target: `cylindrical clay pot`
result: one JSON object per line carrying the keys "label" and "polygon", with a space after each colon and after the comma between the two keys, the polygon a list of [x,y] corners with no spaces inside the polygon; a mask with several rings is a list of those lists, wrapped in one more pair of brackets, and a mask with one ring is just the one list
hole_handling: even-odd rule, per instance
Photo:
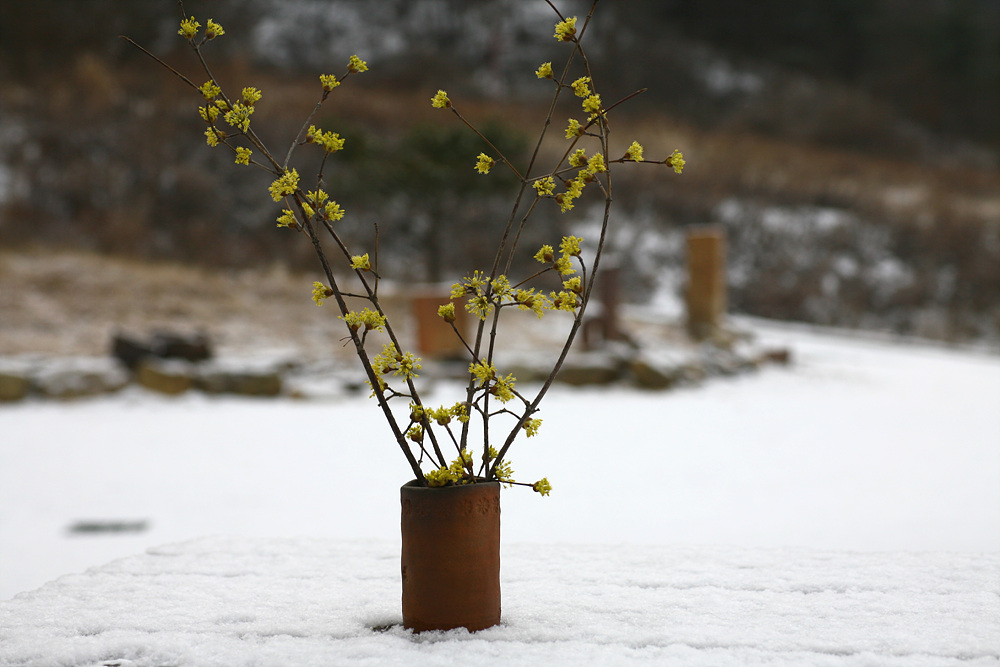
{"label": "cylindrical clay pot", "polygon": [[446,630],[463,627],[473,632],[500,623],[500,484],[494,482],[432,488],[419,486],[416,480],[401,486],[401,516],[402,548],[401,559],[403,623],[405,628],[417,631]]}

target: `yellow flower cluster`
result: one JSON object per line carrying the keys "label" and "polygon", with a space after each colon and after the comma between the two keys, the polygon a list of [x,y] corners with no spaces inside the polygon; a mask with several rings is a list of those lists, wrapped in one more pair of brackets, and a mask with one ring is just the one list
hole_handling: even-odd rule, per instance
{"label": "yellow flower cluster", "polygon": [[624,159],[639,162],[643,161],[643,148],[637,141],[633,141],[626,151]]}
{"label": "yellow flower cluster", "polygon": [[221,93],[221,89],[212,79],[204,83],[199,89],[205,99],[211,101]]}
{"label": "yellow flower cluster", "polygon": [[342,219],[346,213],[338,203],[329,199],[329,194],[319,188],[316,192],[309,191],[306,196],[307,202],[303,202],[303,207],[310,218],[319,213],[320,219],[328,219],[334,221],[338,221]]}
{"label": "yellow flower cluster", "polygon": [[299,175],[296,169],[292,169],[291,171],[287,171],[269,186],[269,192],[272,198],[276,203],[284,197],[294,194],[298,186]]}
{"label": "yellow flower cluster", "polygon": [[225,31],[222,26],[211,19],[208,19],[206,29],[205,36],[206,40],[211,40],[217,37],[224,35]]}
{"label": "yellow flower cluster", "polygon": [[328,92],[333,90],[336,87],[340,85],[340,83],[335,75],[329,74],[330,75],[324,74],[319,77],[321,83],[324,91]]}
{"label": "yellow flower cluster", "polygon": [[372,366],[384,389],[385,384],[381,376],[391,371],[394,375],[403,377],[407,379],[418,377],[415,371],[421,369],[420,360],[411,353],[400,353],[393,342],[384,344],[383,350],[372,359]]}
{"label": "yellow flower cluster", "polygon": [[675,149],[672,153],[664,162],[666,164],[672,167],[677,174],[681,174],[686,163],[681,152],[679,150]]}
{"label": "yellow flower cluster", "polygon": [[298,227],[298,222],[292,210],[287,209],[283,209],[282,215],[277,218],[277,227],[284,227],[294,229]]}
{"label": "yellow flower cluster", "polygon": [[471,477],[472,473],[472,456],[467,450],[463,449],[459,453],[459,457],[454,460],[448,467],[443,467],[425,474],[425,478],[428,482],[428,486],[435,487],[439,487],[461,482],[466,476]]}
{"label": "yellow flower cluster", "polygon": [[524,423],[522,427],[525,431],[527,437],[532,437],[536,435],[541,424],[543,420],[539,419],[527,419]]}
{"label": "yellow flower cluster", "polygon": [[306,136],[306,143],[314,143],[320,146],[328,153],[333,153],[343,149],[346,140],[342,138],[338,134],[331,131],[323,131],[310,124]]}
{"label": "yellow flower cluster", "polygon": [[572,17],[557,23],[555,27],[555,34],[552,36],[561,41],[572,41],[576,33],[575,24],[576,26],[577,17]]}
{"label": "yellow flower cluster", "polygon": [[193,16],[188,19],[183,19],[180,23],[180,29],[178,30],[178,34],[189,41],[194,39],[201,25]]}
{"label": "yellow flower cluster", "polygon": [[363,327],[365,331],[371,330],[378,331],[383,330],[386,323],[386,318],[379,313],[366,307],[360,312],[354,311],[350,311],[345,315],[338,318],[345,321],[352,331],[357,331]]}
{"label": "yellow flower cluster", "polygon": [[359,73],[368,71],[368,66],[366,62],[362,60],[356,55],[352,55],[349,60],[348,67],[348,71],[352,73]]}
{"label": "yellow flower cluster", "polygon": [[569,121],[568,126],[565,132],[565,135],[568,140],[584,134],[584,129],[576,119],[571,118]]}
{"label": "yellow flower cluster", "polygon": [[494,305],[510,295],[511,289],[509,281],[504,275],[500,275],[490,281],[483,272],[476,270],[471,277],[468,276],[461,281],[452,285],[450,299],[457,299],[470,296],[465,306],[467,311],[483,320],[493,311]]}
{"label": "yellow flower cluster", "polygon": [[445,90],[438,90],[431,101],[433,108],[450,108],[452,105]]}
{"label": "yellow flower cluster", "polygon": [[540,293],[536,293],[535,288],[517,290],[514,294],[514,300],[520,310],[530,310],[535,313],[538,318],[542,317],[545,310],[551,308],[551,304],[545,296]]}
{"label": "yellow flower cluster", "polygon": [[488,174],[495,163],[494,159],[484,153],[480,153],[477,159],[477,163],[475,168],[479,174]]}
{"label": "yellow flower cluster", "polygon": [[591,79],[590,77],[580,77],[573,82],[571,86],[575,95],[581,98],[587,98],[592,94],[590,85]]}
{"label": "yellow flower cluster", "polygon": [[237,102],[225,113],[224,118],[228,124],[244,133],[249,130],[250,121],[250,117],[254,112],[254,106]]}
{"label": "yellow flower cluster", "polygon": [[[513,477],[514,473],[511,463],[505,459],[496,466],[496,475],[498,482],[505,483],[508,488],[514,483]],[[488,457],[490,462],[494,461],[498,455],[498,451],[491,445],[488,449]]]}
{"label": "yellow flower cluster", "polygon": [[371,265],[369,255],[370,254],[366,253],[363,255],[351,257],[351,268],[356,270],[367,271],[371,271]]}
{"label": "yellow flower cluster", "polygon": [[321,306],[324,300],[332,296],[333,296],[333,290],[327,286],[320,282],[313,282],[312,298],[317,306]]}
{"label": "yellow flower cluster", "polygon": [[541,65],[535,72],[536,76],[541,79],[553,79],[553,73],[552,66],[551,62],[546,62]]}
{"label": "yellow flower cluster", "polygon": [[234,149],[236,154],[235,162],[236,164],[249,165],[250,159],[252,152],[250,149],[242,147],[238,147]]}
{"label": "yellow flower cluster", "polygon": [[533,184],[533,186],[539,196],[551,195],[554,193],[555,185],[554,177],[548,176],[536,180]]}
{"label": "yellow flower cluster", "polygon": [[[565,236],[560,243],[560,256],[556,256],[552,246],[544,244],[534,256],[537,261],[550,264],[561,276],[570,276],[576,272],[572,264],[572,257],[580,257],[582,239],[574,236]],[[572,277],[563,281],[563,290],[556,292],[551,292],[549,296],[551,303],[548,307],[555,310],[574,312],[580,304],[580,297],[585,289],[581,277]]]}
{"label": "yellow flower cluster", "polygon": [[532,485],[532,489],[536,492],[540,493],[543,496],[548,496],[552,489],[551,485],[546,478],[542,478],[542,479]]}
{"label": "yellow flower cluster", "polygon": [[438,309],[438,315],[446,322],[450,323],[455,322],[456,319],[455,304],[450,302],[447,304],[441,305]]}

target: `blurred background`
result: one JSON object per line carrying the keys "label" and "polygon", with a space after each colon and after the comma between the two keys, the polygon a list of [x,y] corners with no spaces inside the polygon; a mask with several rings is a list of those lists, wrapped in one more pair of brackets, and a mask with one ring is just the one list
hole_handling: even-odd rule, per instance
{"label": "blurred background", "polygon": [[[587,39],[597,85],[608,102],[647,86],[648,90],[614,111],[612,150],[639,139],[651,160],[680,148],[689,162],[682,177],[648,164],[618,171],[613,239],[625,301],[639,304],[674,298],[680,288],[684,228],[711,222],[728,233],[729,310],[763,317],[892,332],[953,342],[998,344],[1000,331],[1000,4],[992,0],[758,0],[632,0],[603,3]],[[205,147],[195,93],[118,36],[128,34],[198,83],[205,79],[177,30],[179,8],[172,0],[125,3],[113,0],[38,0],[0,3],[0,351],[25,352],[40,339],[18,343],[11,332],[16,321],[62,326],[55,310],[86,320],[88,304],[141,284],[149,300],[114,315],[126,324],[139,307],[164,318],[184,309],[185,294],[215,300],[220,311],[258,278],[280,291],[281,280],[315,271],[311,250],[300,236],[274,229],[279,208],[266,194],[271,175],[233,165],[230,153]],[[349,213],[342,226],[348,241],[368,249],[379,224],[381,264],[402,280],[449,280],[489,261],[481,235],[503,227],[514,181],[500,170],[482,178],[471,169],[482,142],[428,102],[444,86],[463,112],[514,157],[528,154],[547,109],[552,84],[532,74],[542,61],[563,62],[566,49],[552,38],[552,10],[535,0],[186,0],[186,13],[220,22],[228,33],[205,48],[224,89],[258,86],[264,93],[253,126],[280,155],[318,98],[317,73],[343,73],[348,57],[356,52],[372,69],[334,92],[315,123],[348,139],[327,170],[328,188]],[[528,232],[527,249],[573,229],[568,217],[545,209]],[[578,225],[600,201],[591,193],[571,214]],[[98,340],[60,343],[66,352],[89,352]],[[570,99],[553,121],[560,128],[577,109]],[[559,2],[566,15],[587,11],[584,2]],[[562,151],[561,130],[545,150]]]}
{"label": "blurred background", "polygon": [[[559,375],[569,386],[552,390],[541,434],[515,453],[518,474],[551,475],[556,491],[541,511],[534,493],[505,496],[505,539],[519,541],[711,543],[844,549],[997,550],[1000,329],[1000,6],[995,0],[604,0],[586,37],[596,84],[606,104],[648,88],[612,112],[611,154],[638,140],[651,161],[681,150],[688,163],[681,176],[662,164],[618,165],[606,274],[593,312],[603,317],[617,304],[631,349],[617,341]],[[397,486],[410,473],[394,450],[369,434],[385,432],[333,311],[310,302],[311,281],[323,279],[312,250],[300,235],[274,226],[282,207],[269,197],[270,173],[234,164],[231,152],[205,146],[198,94],[118,36],[128,35],[199,84],[207,78],[178,32],[177,0],[0,0],[0,598],[149,546],[210,534],[391,539],[398,527]],[[483,177],[472,168],[484,144],[452,116],[429,105],[439,87],[508,155],[524,164],[548,112],[553,84],[533,74],[542,62],[565,63],[567,47],[553,39],[554,14],[543,0],[184,0],[186,14],[221,22],[227,34],[204,47],[217,80],[232,95],[248,85],[263,90],[252,125],[280,156],[320,97],[319,73],[343,74],[353,53],[371,68],[335,90],[313,122],[347,139],[326,167],[326,187],[348,213],[338,228],[357,254],[378,250],[380,268],[400,289],[382,302],[402,310],[413,284],[451,281],[489,264],[517,183],[500,168]],[[672,323],[682,317],[689,236],[709,224],[725,235],[724,299],[737,329],[753,329],[760,347],[737,337],[716,346],[691,343]],[[152,332],[204,333],[219,358],[179,367],[170,359],[137,365],[140,390],[108,352],[115,335]],[[526,263],[540,245],[570,233],[590,239],[604,204],[587,191],[569,214],[541,205],[521,241]],[[514,357],[496,362],[527,386],[563,317],[516,323]],[[542,149],[544,170],[566,150],[562,128],[580,113],[578,99],[565,95]],[[319,151],[302,148],[294,159],[304,179],[315,173]],[[565,15],[583,14],[590,3],[557,0]],[[432,391],[449,394],[423,353]],[[608,442],[643,456],[607,456]],[[111,392],[116,396],[68,402],[35,398],[76,398]],[[934,350],[927,339],[976,351]],[[751,376],[764,361],[787,368]],[[368,445],[360,476],[357,441]],[[564,440],[585,431],[569,455]]]}

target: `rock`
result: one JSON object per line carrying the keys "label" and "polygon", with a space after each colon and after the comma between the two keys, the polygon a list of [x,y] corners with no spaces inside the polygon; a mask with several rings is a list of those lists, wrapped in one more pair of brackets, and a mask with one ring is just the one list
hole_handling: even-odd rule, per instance
{"label": "rock", "polygon": [[127,373],[109,359],[99,357],[71,359],[45,365],[36,371],[32,378],[31,384],[34,391],[44,397],[62,399],[70,399],[116,392],[127,386],[129,379]]}
{"label": "rock", "polygon": [[646,360],[640,358],[632,360],[629,364],[629,369],[633,382],[637,387],[645,389],[668,389],[676,385],[679,379],[679,373],[674,369],[664,369],[658,368]]}
{"label": "rock", "polygon": [[28,394],[30,387],[30,379],[25,375],[21,375],[10,372],[0,372],[0,402],[11,402],[24,399]]}
{"label": "rock", "polygon": [[202,334],[180,334],[172,332],[158,332],[153,334],[150,345],[152,351],[156,356],[167,359],[182,359],[192,362],[206,361],[212,357],[212,353],[208,338]]}
{"label": "rock", "polygon": [[280,394],[282,390],[282,375],[277,371],[238,371],[212,370],[198,375],[196,386],[207,393],[219,394],[224,393],[252,396],[275,396]]}
{"label": "rock", "polygon": [[150,358],[139,363],[136,375],[136,379],[140,385],[147,389],[161,393],[172,395],[184,393],[194,386],[194,374],[189,364],[179,361],[167,361]]}
{"label": "rock", "polygon": [[154,356],[151,347],[147,344],[138,341],[120,334],[116,334],[112,340],[112,348],[111,352],[112,356],[120,361],[134,373],[143,359]]}
{"label": "rock", "polygon": [[567,361],[561,368],[556,380],[563,383],[577,386],[610,384],[620,379],[622,372],[620,365],[611,359],[593,357],[595,358]]}

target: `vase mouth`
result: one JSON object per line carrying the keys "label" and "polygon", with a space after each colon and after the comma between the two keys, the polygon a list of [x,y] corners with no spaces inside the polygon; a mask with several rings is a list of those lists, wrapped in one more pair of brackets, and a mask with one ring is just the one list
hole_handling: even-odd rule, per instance
{"label": "vase mouth", "polygon": [[409,490],[417,489],[420,490],[434,491],[444,489],[451,489],[468,488],[488,486],[500,486],[499,480],[488,480],[482,477],[476,477],[474,482],[462,484],[450,484],[438,487],[432,487],[428,486],[421,480],[414,479],[407,482],[402,487]]}

